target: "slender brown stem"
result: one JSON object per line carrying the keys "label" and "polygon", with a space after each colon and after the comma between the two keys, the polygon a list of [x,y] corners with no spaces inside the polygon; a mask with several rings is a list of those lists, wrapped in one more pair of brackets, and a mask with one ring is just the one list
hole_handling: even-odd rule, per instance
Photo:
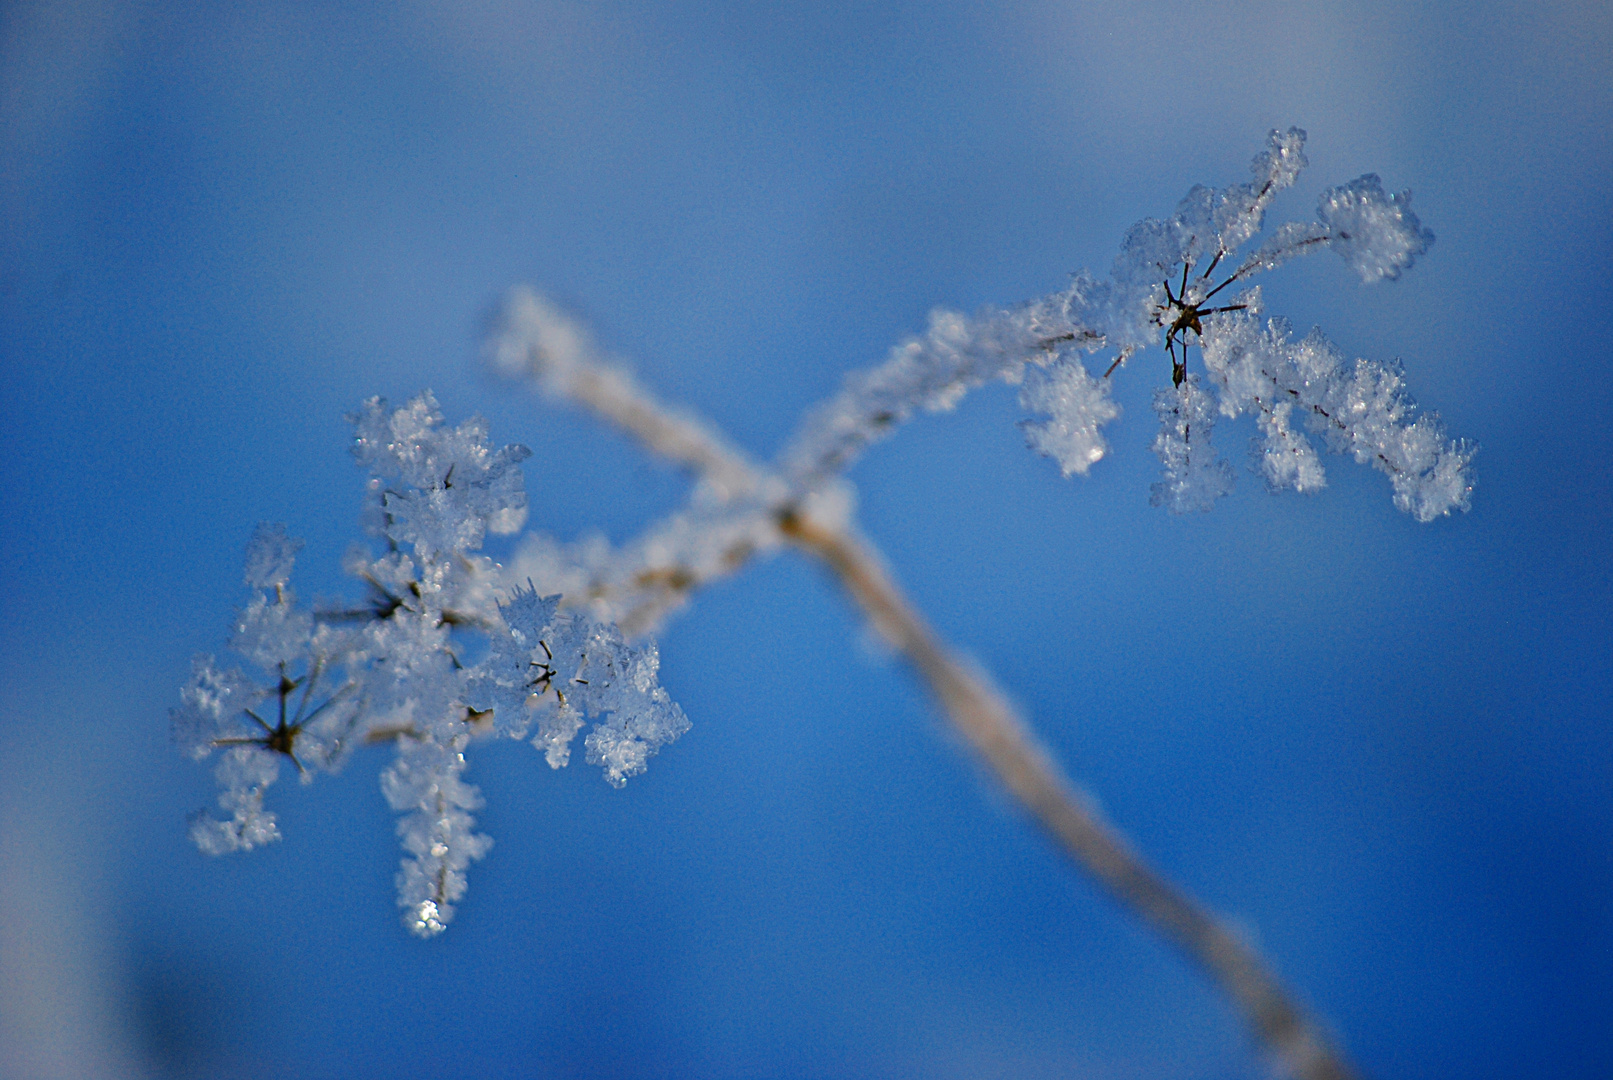
{"label": "slender brown stem", "polygon": [[759,472],[740,454],[696,421],[680,415],[655,400],[626,373],[602,364],[577,368],[566,391],[574,399],[618,427],[633,434],[652,451],[709,478],[732,496],[753,492],[759,483]]}
{"label": "slender brown stem", "polygon": [[1135,912],[1199,963],[1241,1007],[1250,1025],[1298,1080],[1353,1080],[1358,1075],[1280,984],[1251,946],[1147,865],[1112,827],[1098,817],[986,675],[947,649],[907,600],[870,544],[852,535],[826,528],[793,512],[780,517],[781,532],[801,549],[824,561],[877,629],[912,665],[940,702],[945,714],[1002,783],[1079,867],[1094,877],[1119,903]]}

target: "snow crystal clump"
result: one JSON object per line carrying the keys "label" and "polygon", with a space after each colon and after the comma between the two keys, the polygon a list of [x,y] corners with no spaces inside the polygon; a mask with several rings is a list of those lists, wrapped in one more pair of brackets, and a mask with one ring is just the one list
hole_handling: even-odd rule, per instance
{"label": "snow crystal clump", "polygon": [[272,754],[261,753],[248,746],[237,746],[224,755],[214,772],[222,790],[218,798],[219,806],[230,813],[229,820],[218,820],[200,812],[190,817],[189,837],[203,853],[213,855],[249,850],[281,839],[274,814],[263,809],[264,790],[278,778],[279,763]]}
{"label": "snow crystal clump", "polygon": [[1416,257],[1425,254],[1435,235],[1423,227],[1410,209],[1411,193],[1385,194],[1379,177],[1368,173],[1349,183],[1323,192],[1318,205],[1318,217],[1326,229],[1334,250],[1368,283],[1381,279],[1395,279],[1415,262]]}
{"label": "snow crystal clump", "polygon": [[302,540],[289,538],[284,524],[261,523],[256,527],[248,546],[243,575],[245,584],[254,588],[274,589],[284,586],[290,578],[296,554],[303,546]]}

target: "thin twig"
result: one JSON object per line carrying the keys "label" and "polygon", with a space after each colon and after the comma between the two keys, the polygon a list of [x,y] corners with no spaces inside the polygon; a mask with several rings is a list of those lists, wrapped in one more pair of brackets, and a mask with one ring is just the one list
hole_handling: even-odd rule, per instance
{"label": "thin twig", "polygon": [[575,401],[638,440],[656,454],[687,467],[711,483],[724,500],[752,495],[759,489],[763,475],[738,448],[732,446],[703,423],[659,401],[622,366],[612,362],[598,350],[586,330],[548,300],[525,288],[517,288],[507,297],[501,325],[488,342],[487,354],[494,368],[507,376],[527,376],[550,394]]}
{"label": "thin twig", "polygon": [[910,604],[885,569],[876,551],[863,539],[822,527],[795,513],[782,514],[779,528],[792,542],[827,565],[884,638],[910,662],[939,701],[946,715],[998,778],[1076,864],[1097,879],[1122,905],[1136,912],[1199,963],[1237,1001],[1253,1029],[1299,1080],[1352,1080],[1358,1075],[1275,978],[1254,949],[1142,861],[1113,828],[1096,816],[1022,720],[984,674],[949,651]]}
{"label": "thin twig", "polygon": [[760,486],[758,471],[736,450],[725,443],[697,421],[676,412],[654,399],[629,373],[603,364],[576,370],[566,391],[573,399],[643,442],[647,448],[710,479],[730,497],[750,494]]}

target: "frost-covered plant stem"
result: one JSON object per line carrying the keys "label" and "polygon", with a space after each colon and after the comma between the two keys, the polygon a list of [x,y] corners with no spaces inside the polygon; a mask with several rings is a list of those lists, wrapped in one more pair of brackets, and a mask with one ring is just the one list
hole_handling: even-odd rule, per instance
{"label": "frost-covered plant stem", "polygon": [[[831,501],[828,516],[813,515],[810,499],[797,499],[698,421],[670,412],[628,375],[592,349],[584,331],[540,296],[518,289],[508,303],[504,329],[489,342],[488,359],[505,374],[533,379],[546,393],[574,401],[704,479],[739,477],[741,482],[721,485],[742,506],[728,511],[757,520],[751,535],[775,531],[779,540],[824,563],[878,633],[917,673],[948,719],[998,781],[1076,865],[1095,879],[1113,898],[1187,953],[1238,1005],[1253,1030],[1298,1080],[1348,1080],[1356,1075],[1321,1030],[1277,980],[1258,952],[1247,941],[1148,866],[1112,825],[1102,819],[983,670],[946,645],[907,599],[871,542],[860,535],[845,505]],[[714,576],[686,563],[662,568],[660,579],[678,584],[651,591],[651,599],[615,609],[623,623],[656,620]],[[769,544],[754,543],[725,552],[717,572],[730,574]],[[597,581],[593,593],[610,610],[619,598]],[[559,362],[550,355],[551,341],[563,342],[567,352]],[[777,500],[770,506],[756,497],[771,493]]]}
{"label": "frost-covered plant stem", "polygon": [[550,396],[575,402],[643,443],[646,448],[666,459],[685,466],[714,487],[724,501],[757,493],[763,485],[763,473],[742,453],[695,418],[678,413],[650,393],[626,370],[599,357],[588,332],[544,297],[524,288],[511,293],[502,313],[500,332],[488,343],[487,360],[502,376],[532,379]]}
{"label": "frost-covered plant stem", "polygon": [[[881,364],[848,376],[840,392],[811,413],[774,463],[760,466],[702,422],[664,404],[595,347],[587,330],[529,289],[513,292],[486,346],[492,367],[587,409],[697,477],[687,504],[618,550],[599,537],[568,544],[531,532],[505,567],[478,553],[485,535],[518,532],[527,514],[519,445],[495,450],[480,419],[447,429],[429,391],[396,410],[374,398],[355,417],[354,455],[371,473],[367,527],[386,552],[354,548],[347,565],[372,593],[358,608],[300,610],[287,586],[298,543],[277,526],[260,526],[248,550],[245,580],[254,597],[238,616],[230,647],[267,679],[199,657],[173,717],[175,739],[199,760],[219,750],[220,818],[197,814],[191,836],[209,854],[248,850],[280,838],[263,794],[288,760],[306,783],[316,768],[334,771],[357,744],[392,742],[398,755],[382,779],[407,854],[397,879],[406,927],[424,937],[442,932],[466,888],[465,870],[492,842],[473,830],[481,794],[463,779],[466,746],[485,737],[527,738],[558,769],[587,721],[586,756],[619,788],[690,723],[658,682],[659,653],[643,640],[702,587],[786,546],[820,559],[935,696],[945,715],[1009,792],[1064,851],[1116,899],[1192,957],[1223,987],[1289,1074],[1305,1080],[1344,1080],[1355,1074],[1245,940],[1153,871],[1077,790],[986,674],[941,642],[905,598],[855,524],[847,468],[917,412],[950,410],[970,390],[996,380],[1020,386],[1027,442],[1069,475],[1084,475],[1110,451],[1101,429],[1119,415],[1110,379],[1128,359],[1164,341],[1172,382],[1155,395],[1162,478],[1152,500],[1177,514],[1209,509],[1234,483],[1210,438],[1217,419],[1254,418],[1260,471],[1272,491],[1314,492],[1326,485],[1322,464],[1300,421],[1335,451],[1387,474],[1396,507],[1426,523],[1469,507],[1474,449],[1413,403],[1398,365],[1345,357],[1318,329],[1297,341],[1283,319],[1265,320],[1258,286],[1209,306],[1229,286],[1313,251],[1332,249],[1367,282],[1398,279],[1434,242],[1402,195],[1387,194],[1373,174],[1322,192],[1315,221],[1283,224],[1218,285],[1211,275],[1263,228],[1267,206],[1305,167],[1302,130],[1272,131],[1245,184],[1191,190],[1168,219],[1144,219],[1129,231],[1107,279],[1080,272],[1066,288],[1023,304],[970,316],[940,310]],[[1095,379],[1082,356],[1109,351],[1113,358]],[[1199,346],[1201,371],[1189,372],[1191,344]]]}
{"label": "frost-covered plant stem", "polygon": [[883,638],[909,662],[939,702],[946,717],[1018,803],[1041,825],[1063,852],[1119,901],[1195,959],[1239,1005],[1255,1032],[1300,1080],[1345,1080],[1356,1075],[1318,1027],[1276,980],[1265,961],[1248,943],[1148,866],[1110,823],[1103,821],[984,672],[946,647],[907,600],[868,541],[848,531],[826,528],[800,515],[786,515],[780,530],[801,550],[816,556],[829,568]]}
{"label": "frost-covered plant stem", "polygon": [[[775,514],[781,538],[826,565],[882,638],[913,667],[952,725],[1001,784],[1074,863],[1104,887],[1112,897],[1182,949],[1206,971],[1240,1007],[1253,1030],[1299,1080],[1346,1080],[1356,1075],[1320,1029],[1276,979],[1263,957],[1245,940],[1148,866],[1115,828],[1093,812],[1093,802],[1078,790],[984,671],[945,645],[903,594],[876,548],[849,523],[829,526],[800,509],[787,506]],[[582,400],[591,410],[652,447],[665,427],[685,421],[678,417],[651,418],[656,402],[629,380],[601,378],[590,380],[592,386],[611,386],[627,400]],[[729,476],[748,466],[737,454],[725,459],[709,451],[724,444],[713,436],[700,452],[674,458],[700,474],[716,459]],[[685,592],[701,582],[689,572]]]}

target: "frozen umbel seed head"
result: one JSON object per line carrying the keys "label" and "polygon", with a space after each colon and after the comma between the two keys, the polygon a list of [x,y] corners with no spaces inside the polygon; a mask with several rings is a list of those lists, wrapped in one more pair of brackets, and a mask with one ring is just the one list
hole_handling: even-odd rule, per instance
{"label": "frozen umbel seed head", "polygon": [[[1386,194],[1378,177],[1370,174],[1321,193],[1314,221],[1285,223],[1241,262],[1236,254],[1263,230],[1267,209],[1306,167],[1303,130],[1274,131],[1251,165],[1252,180],[1222,188],[1194,186],[1169,218],[1141,220],[1128,231],[1108,277],[1077,273],[1067,288],[1012,309],[986,309],[973,317],[938,309],[927,332],[898,345],[884,365],[848,377],[841,393],[811,415],[784,456],[782,472],[799,492],[826,482],[917,410],[948,410],[971,388],[993,380],[1022,384],[1021,405],[1041,418],[1022,423],[1030,447],[1055,460],[1065,475],[1084,474],[1110,452],[1102,429],[1120,414],[1110,395],[1111,378],[1132,356],[1162,341],[1171,360],[1172,388],[1155,397],[1162,430],[1153,444],[1165,470],[1152,501],[1176,513],[1207,509],[1232,487],[1233,474],[1210,443],[1214,418],[1253,414],[1259,428],[1256,459],[1269,488],[1313,492],[1325,485],[1325,473],[1305,430],[1321,435],[1326,446],[1389,474],[1396,506],[1425,522],[1468,506],[1474,446],[1447,438],[1437,416],[1420,413],[1393,367],[1372,360],[1317,362],[1338,352],[1317,329],[1296,346],[1280,319],[1262,325],[1259,288],[1227,291],[1302,254],[1332,249],[1368,283],[1400,277],[1435,240],[1410,209],[1410,193]],[[1199,345],[1204,367],[1195,384],[1188,367],[1190,346]],[[1096,377],[1082,362],[1086,354],[1107,355]]]}
{"label": "frozen umbel seed head", "polygon": [[[649,757],[688,728],[688,721],[658,683],[654,644],[629,645],[615,628],[525,590],[504,588],[498,565],[477,552],[486,534],[517,529],[527,510],[520,464],[530,454],[521,446],[492,447],[480,418],[448,429],[429,392],[396,410],[373,398],[355,416],[354,456],[371,471],[366,522],[387,548],[381,555],[360,547],[348,553],[346,568],[367,585],[369,596],[357,606],[309,611],[298,606],[288,584],[300,544],[279,525],[259,525],[247,548],[244,577],[253,594],[238,616],[229,647],[261,675],[199,656],[171,719],[175,740],[198,760],[222,751],[216,771],[225,818],[194,814],[190,835],[209,855],[248,850],[281,838],[273,813],[264,809],[264,793],[288,763],[306,783],[318,769],[336,770],[357,745],[391,743],[397,756],[381,777],[383,793],[401,817],[398,830],[405,854],[396,882],[406,927],[426,937],[445,929],[466,889],[466,867],[489,851],[491,839],[473,831],[481,794],[464,780],[467,746],[485,736],[523,737],[536,725],[535,743],[554,768],[566,764],[572,739],[589,720],[588,757],[617,788],[645,769]],[[466,664],[465,655],[485,653],[480,663]]]}

